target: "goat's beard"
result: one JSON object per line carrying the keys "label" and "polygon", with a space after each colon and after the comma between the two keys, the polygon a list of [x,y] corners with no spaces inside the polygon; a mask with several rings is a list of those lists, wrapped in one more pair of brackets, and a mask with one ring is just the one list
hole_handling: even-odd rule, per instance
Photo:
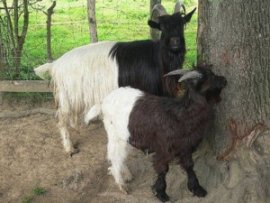
{"label": "goat's beard", "polygon": [[180,50],[181,51],[175,52],[169,51],[168,54],[169,68],[170,70],[169,71],[175,70],[177,67],[177,69],[182,68],[183,62],[184,62],[185,52],[184,52]]}

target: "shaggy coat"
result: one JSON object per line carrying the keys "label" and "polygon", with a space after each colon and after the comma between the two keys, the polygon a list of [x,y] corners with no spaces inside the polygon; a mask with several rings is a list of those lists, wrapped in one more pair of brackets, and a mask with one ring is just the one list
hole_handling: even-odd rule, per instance
{"label": "shaggy coat", "polygon": [[178,13],[160,17],[159,23],[149,21],[149,25],[161,30],[161,40],[157,41],[146,40],[142,41],[124,42],[101,42],[76,48],[68,52],[52,63],[45,64],[35,69],[35,73],[44,79],[46,75],[50,75],[54,83],[54,96],[58,106],[57,114],[59,120],[58,124],[62,138],[65,151],[71,155],[78,151],[74,148],[70,139],[68,127],[76,128],[78,116],[90,111],[88,118],[91,118],[91,114],[95,115],[103,98],[116,88],[123,86],[130,86],[137,88],[155,95],[169,95],[169,90],[164,89],[162,75],[171,70],[182,68],[185,54],[184,25],[189,22],[195,10],[186,15]]}
{"label": "shaggy coat", "polygon": [[183,82],[185,88],[185,92],[184,96],[177,98],[159,97],[128,87],[116,89],[104,99],[102,106],[102,113],[104,117],[104,123],[106,131],[108,135],[108,158],[111,163],[110,170],[121,190],[125,192],[125,182],[130,175],[125,160],[128,154],[128,143],[133,146],[143,151],[147,150],[155,153],[153,159],[153,165],[158,177],[153,187],[156,196],[162,201],[167,201],[169,198],[166,193],[166,184],[165,177],[169,168],[168,163],[176,158],[183,169],[187,172],[188,178],[188,188],[195,195],[201,197],[206,195],[206,191],[200,186],[193,168],[192,154],[207,133],[213,115],[212,108],[213,104],[220,100],[219,96],[222,89],[226,84],[226,78],[214,75],[209,69],[196,68],[200,74],[200,78],[190,79]]}

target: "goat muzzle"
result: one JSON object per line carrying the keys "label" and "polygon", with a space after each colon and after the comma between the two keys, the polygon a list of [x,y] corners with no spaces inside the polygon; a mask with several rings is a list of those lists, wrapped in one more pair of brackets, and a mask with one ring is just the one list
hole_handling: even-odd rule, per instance
{"label": "goat muzzle", "polygon": [[172,51],[179,51],[181,47],[181,42],[180,37],[171,37],[169,42],[169,46]]}

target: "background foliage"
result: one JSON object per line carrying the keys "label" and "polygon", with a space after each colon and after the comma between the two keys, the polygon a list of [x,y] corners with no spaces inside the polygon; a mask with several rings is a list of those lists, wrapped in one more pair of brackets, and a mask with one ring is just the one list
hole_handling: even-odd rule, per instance
{"label": "background foliage", "polygon": [[[98,32],[99,41],[110,40],[125,41],[145,39],[149,39],[149,29],[147,22],[149,15],[149,0],[97,0],[96,9]],[[52,23],[52,50],[53,58],[56,59],[69,50],[76,47],[89,43],[89,30],[87,18],[87,13],[86,0],[57,0],[57,4],[55,8]],[[46,15],[39,10],[30,9],[29,29],[27,35],[23,52],[20,76],[21,79],[37,79],[33,72],[33,68],[40,64],[47,62],[46,49]],[[190,67],[196,60],[196,43],[197,21],[197,14],[195,14],[191,21],[187,26],[185,32],[187,51],[186,66]],[[169,13],[173,11],[175,1],[171,0],[163,0],[162,2]],[[12,68],[6,70],[2,74],[2,78],[7,79],[12,79]],[[188,12],[196,6],[196,2],[189,0],[185,0]],[[46,1],[42,0],[39,4],[47,9],[51,5],[51,1]]]}

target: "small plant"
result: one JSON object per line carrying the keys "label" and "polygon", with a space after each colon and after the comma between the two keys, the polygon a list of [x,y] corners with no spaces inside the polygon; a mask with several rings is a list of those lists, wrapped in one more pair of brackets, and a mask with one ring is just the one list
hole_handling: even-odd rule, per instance
{"label": "small plant", "polygon": [[22,200],[22,203],[32,203],[35,197],[38,196],[44,195],[47,191],[43,188],[41,187],[36,187],[32,189],[32,195],[24,197]]}
{"label": "small plant", "polygon": [[47,191],[43,188],[41,187],[37,187],[32,190],[33,195],[38,196],[44,195]]}
{"label": "small plant", "polygon": [[22,201],[22,203],[32,203],[33,197],[29,196],[28,197],[24,197]]}

